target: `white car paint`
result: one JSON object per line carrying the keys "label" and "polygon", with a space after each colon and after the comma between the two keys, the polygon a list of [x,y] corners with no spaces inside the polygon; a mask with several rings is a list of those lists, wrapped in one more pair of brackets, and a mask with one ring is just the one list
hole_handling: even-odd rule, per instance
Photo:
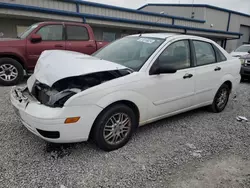
{"label": "white car paint", "polygon": [[34,75],[37,80],[51,87],[55,82],[64,78],[69,77],[83,75],[91,73],[111,70],[122,69],[127,68],[123,66],[115,63],[114,63],[103,60],[98,59],[94,57],[76,52],[69,51],[53,50],[48,51],[44,51],[38,61],[34,71]]}
{"label": "white car paint", "polygon": [[[78,93],[72,97],[65,103],[63,108],[52,108],[42,105],[30,95],[28,100],[20,102],[15,95],[16,87],[11,90],[11,101],[17,110],[24,125],[35,134],[48,141],[58,143],[65,143],[83,141],[88,140],[90,131],[97,116],[108,106],[118,101],[129,101],[133,103],[138,107],[140,115],[139,125],[143,125],[170,116],[200,107],[212,104],[215,94],[224,82],[229,81],[232,83],[232,92],[235,92],[240,81],[240,69],[241,65],[240,60],[234,58],[230,55],[216,43],[208,39],[192,36],[165,34],[143,34],[143,37],[153,37],[167,40],[155,51],[138,72],[134,72],[129,75],[106,82]],[[199,67],[193,67],[183,70],[179,70],[173,74],[149,75],[149,71],[154,62],[167,46],[174,42],[183,39],[193,39],[208,42],[217,46],[228,60],[223,62]],[[34,74],[28,81],[29,89],[36,79],[50,85],[59,79],[77,75],[86,74],[93,72],[118,69],[123,69],[124,67],[117,64],[93,58],[82,54],[58,51],[47,51],[41,57]],[[51,139],[45,138],[38,133],[37,129],[52,131],[60,131],[60,139]],[[66,117],[81,117],[77,123],[71,124],[64,124]],[[195,75],[190,79],[183,80],[183,76],[188,73]],[[223,71],[217,72],[213,70],[218,66],[222,67]],[[56,72],[51,71],[52,65]],[[84,61],[80,61],[82,57]]]}

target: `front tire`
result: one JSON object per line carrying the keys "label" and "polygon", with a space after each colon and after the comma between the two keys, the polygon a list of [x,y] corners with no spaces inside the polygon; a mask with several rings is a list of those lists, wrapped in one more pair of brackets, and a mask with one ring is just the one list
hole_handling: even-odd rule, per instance
{"label": "front tire", "polygon": [[127,106],[123,104],[116,104],[109,107],[100,114],[97,119],[94,126],[93,132],[93,136],[94,140],[99,148],[105,151],[110,151],[115,150],[124,146],[130,139],[138,123],[137,120],[136,116],[133,110]]}
{"label": "front tire", "polygon": [[230,89],[228,85],[227,84],[223,84],[219,89],[216,94],[212,105],[210,106],[210,110],[215,113],[219,113],[223,111],[225,108],[228,102],[230,94]]}
{"label": "front tire", "polygon": [[19,62],[14,59],[10,58],[0,58],[0,84],[6,86],[10,86],[18,84],[23,79],[24,75],[24,71],[22,66]]}

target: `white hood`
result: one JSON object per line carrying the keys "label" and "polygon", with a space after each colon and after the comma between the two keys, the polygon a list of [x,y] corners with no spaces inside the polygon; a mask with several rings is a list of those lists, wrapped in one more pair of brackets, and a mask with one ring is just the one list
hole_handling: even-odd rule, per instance
{"label": "white hood", "polygon": [[239,57],[244,56],[248,54],[248,52],[231,52],[231,55],[234,57]]}
{"label": "white hood", "polygon": [[48,51],[44,51],[41,55],[38,61],[34,71],[34,76],[38,81],[51,87],[54,83],[64,78],[83,75],[98,72],[108,71],[121,69],[125,69],[126,67],[115,63],[103,60],[87,55],[76,52],[59,50],[50,50]]}

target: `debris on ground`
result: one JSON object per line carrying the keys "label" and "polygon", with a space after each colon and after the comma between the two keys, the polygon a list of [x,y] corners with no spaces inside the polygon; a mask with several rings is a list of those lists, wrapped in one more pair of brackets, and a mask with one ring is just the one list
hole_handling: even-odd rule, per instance
{"label": "debris on ground", "polygon": [[187,143],[186,146],[190,148],[191,149],[196,149],[196,146],[195,148],[194,144]]}
{"label": "debris on ground", "polygon": [[248,122],[248,119],[246,117],[242,116],[238,116],[236,117],[237,121],[242,122]]}

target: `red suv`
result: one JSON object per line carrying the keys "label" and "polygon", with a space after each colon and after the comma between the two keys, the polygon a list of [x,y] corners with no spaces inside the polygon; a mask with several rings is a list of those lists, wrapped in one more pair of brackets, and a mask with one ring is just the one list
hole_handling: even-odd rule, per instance
{"label": "red suv", "polygon": [[32,72],[41,53],[45,50],[51,50],[55,49],[60,50],[66,50],[75,51],[90,55],[107,44],[107,42],[99,42],[95,40],[94,34],[92,29],[89,25],[85,24],[78,23],[60,22],[41,22],[43,23],[38,23],[31,26],[23,33],[15,39],[0,38],[0,84],[5,85],[14,85],[23,80],[24,72]]}

